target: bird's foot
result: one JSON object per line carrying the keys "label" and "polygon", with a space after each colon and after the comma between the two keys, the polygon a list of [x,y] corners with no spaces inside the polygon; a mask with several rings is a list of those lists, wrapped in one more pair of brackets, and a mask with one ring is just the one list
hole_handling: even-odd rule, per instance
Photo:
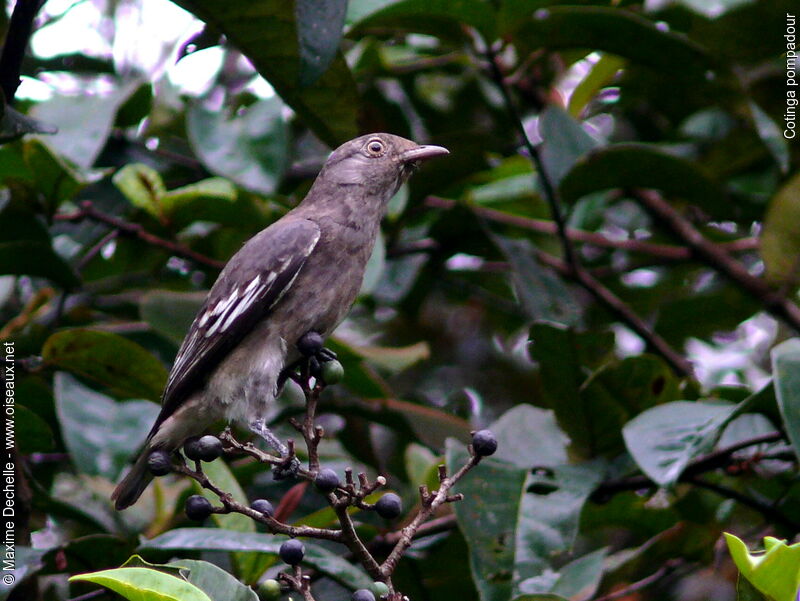
{"label": "bird's foot", "polygon": [[324,342],[323,337],[317,332],[312,330],[303,335],[297,342],[296,345],[302,356],[308,360],[315,359],[318,363],[322,363],[337,359],[336,352],[323,347]]}
{"label": "bird's foot", "polygon": [[288,477],[296,475],[301,465],[300,462],[294,454],[293,449],[291,449],[277,438],[266,425],[263,419],[257,419],[250,423],[250,430],[256,434],[264,440],[270,448],[274,450],[282,459],[281,463],[276,464],[273,469],[273,479],[278,480],[282,480]]}

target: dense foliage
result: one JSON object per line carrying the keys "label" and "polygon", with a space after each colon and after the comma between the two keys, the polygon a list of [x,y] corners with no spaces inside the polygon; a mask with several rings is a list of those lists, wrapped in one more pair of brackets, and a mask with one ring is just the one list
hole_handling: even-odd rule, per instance
{"label": "dense foliage", "polygon": [[[419,506],[419,484],[436,490],[438,464],[464,465],[471,430],[492,429],[499,449],[457,483],[464,501],[444,505],[399,563],[392,580],[413,600],[662,599],[793,599],[800,578],[800,557],[790,544],[800,528],[797,453],[800,449],[800,177],[787,123],[788,0],[661,1],[417,0],[175,1],[200,20],[194,31],[168,44],[137,36],[133,22],[175,18],[175,6],[150,0],[97,0],[40,7],[37,0],[16,0],[0,18],[2,111],[0,126],[0,310],[7,382],[13,381],[16,444],[10,457],[14,504],[15,581],[0,588],[0,599],[114,599],[103,584],[133,597],[171,575],[170,599],[254,599],[256,585],[285,568],[278,558],[282,541],[242,515],[211,515],[201,528],[183,513],[187,497],[202,492],[194,480],[172,476],[158,479],[134,508],[116,513],[108,496],[153,422],[169,367],[186,329],[221,266],[243,242],[301,200],[331,147],[364,132],[384,131],[448,147],[451,155],[426,165],[393,200],[357,304],[330,344],[345,368],[342,382],[325,390],[320,408],[322,467],[384,475],[402,501],[402,516],[389,522],[368,511],[353,514],[360,535],[378,556]],[[312,485],[273,481],[267,469],[248,457],[207,463],[208,477],[241,500],[267,499],[287,522],[325,527],[337,518]],[[318,601],[344,599],[372,583],[334,543],[304,539],[304,560]],[[84,18],[87,41],[53,56],[37,51],[37,36]],[[287,419],[303,412],[303,395],[289,385],[271,418],[283,439],[293,435]],[[172,77],[181,64],[196,64],[191,89]],[[754,560],[747,552],[767,545],[770,562]]]}

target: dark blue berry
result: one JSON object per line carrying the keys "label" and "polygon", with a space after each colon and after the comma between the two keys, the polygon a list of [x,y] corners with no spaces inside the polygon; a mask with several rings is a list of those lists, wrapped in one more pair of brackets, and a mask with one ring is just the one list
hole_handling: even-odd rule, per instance
{"label": "dark blue berry", "polygon": [[198,521],[204,520],[211,515],[213,507],[210,501],[201,495],[191,495],[186,501],[185,508],[185,512],[188,517],[193,520]]}
{"label": "dark blue berry", "polygon": [[375,504],[375,509],[380,516],[385,519],[395,519],[402,513],[402,502],[399,496],[393,493],[387,493],[380,498]]}
{"label": "dark blue berry", "polygon": [[251,503],[251,508],[267,516],[271,517],[274,513],[274,509],[272,503],[265,499],[257,499]]}
{"label": "dark blue berry", "polygon": [[194,437],[187,439],[184,445],[184,452],[188,459],[195,460],[200,460],[208,462],[215,460],[222,455],[223,449],[222,443],[217,437],[210,435],[206,435],[201,437]]}
{"label": "dark blue berry", "polygon": [[314,483],[316,487],[320,492],[329,493],[333,491],[340,486],[340,480],[335,471],[329,468],[322,468],[315,477]]}
{"label": "dark blue berry", "polygon": [[353,594],[351,598],[352,601],[375,601],[375,596],[370,590],[366,589],[357,589]]}
{"label": "dark blue berry", "polygon": [[167,451],[161,450],[154,450],[148,457],[147,463],[148,469],[153,476],[162,476],[168,474],[171,470],[171,460],[170,455]]}
{"label": "dark blue berry", "polygon": [[282,544],[279,550],[279,555],[284,562],[290,565],[298,565],[302,560],[305,553],[305,548],[302,542],[296,539],[289,539]]}
{"label": "dark blue berry", "polygon": [[472,444],[474,452],[478,456],[489,456],[495,453],[498,445],[497,441],[493,433],[487,429],[474,432],[472,436]]}

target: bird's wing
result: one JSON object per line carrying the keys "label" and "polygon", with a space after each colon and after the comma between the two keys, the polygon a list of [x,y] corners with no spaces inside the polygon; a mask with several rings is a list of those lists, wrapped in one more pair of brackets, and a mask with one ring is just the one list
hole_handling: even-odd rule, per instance
{"label": "bird's wing", "polygon": [[178,352],[163,395],[161,412],[151,431],[151,436],[163,421],[169,417],[191,393],[201,386],[227,354],[265,317],[290,287],[318,242],[320,235],[319,227],[310,220],[284,218],[256,235],[228,262],[194,320]]}

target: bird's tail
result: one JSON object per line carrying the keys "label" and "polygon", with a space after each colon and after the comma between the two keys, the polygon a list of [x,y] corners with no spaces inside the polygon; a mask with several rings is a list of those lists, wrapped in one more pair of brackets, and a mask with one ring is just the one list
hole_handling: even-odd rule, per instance
{"label": "bird's tail", "polygon": [[152,479],[153,477],[148,468],[148,460],[151,450],[148,444],[140,454],[133,466],[122,481],[118,484],[110,498],[115,501],[115,506],[117,510],[122,510],[132,505],[137,501]]}

